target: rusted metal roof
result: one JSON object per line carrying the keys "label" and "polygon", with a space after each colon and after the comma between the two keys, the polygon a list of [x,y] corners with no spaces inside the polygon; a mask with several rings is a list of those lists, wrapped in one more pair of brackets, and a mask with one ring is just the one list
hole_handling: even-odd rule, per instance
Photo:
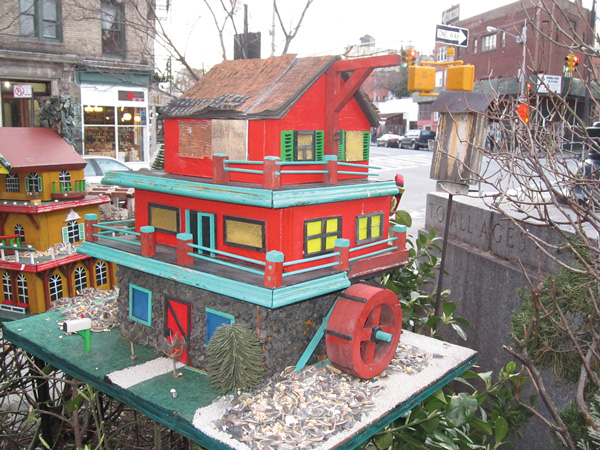
{"label": "rusted metal roof", "polygon": [[84,159],[64,140],[53,130],[47,128],[0,127],[0,165],[10,172],[15,173],[21,173],[33,171],[42,171],[82,169],[86,163]]}
{"label": "rusted metal roof", "polygon": [[[330,56],[299,58],[290,54],[266,59],[232,60],[224,61],[212,69],[179,99],[174,100],[161,109],[161,114],[166,117],[209,118],[230,118],[251,119],[269,118],[276,119],[283,118],[290,109],[317,80],[340,57]],[[366,101],[360,90],[356,97],[361,107],[370,119],[377,111]]]}

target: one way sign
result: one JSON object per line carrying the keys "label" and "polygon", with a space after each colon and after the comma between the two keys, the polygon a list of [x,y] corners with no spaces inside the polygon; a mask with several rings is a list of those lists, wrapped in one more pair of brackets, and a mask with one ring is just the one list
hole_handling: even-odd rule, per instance
{"label": "one way sign", "polygon": [[467,28],[463,28],[445,25],[436,25],[436,36],[435,38],[436,42],[444,43],[461,47],[468,47],[468,36],[469,32]]}

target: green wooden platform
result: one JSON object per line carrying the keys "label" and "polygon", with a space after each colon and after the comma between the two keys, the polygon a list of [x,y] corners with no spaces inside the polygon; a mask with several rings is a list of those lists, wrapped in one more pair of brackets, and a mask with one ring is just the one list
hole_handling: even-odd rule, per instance
{"label": "green wooden platform", "polygon": [[[153,360],[159,357],[155,351],[136,345],[137,360],[130,360],[130,344],[121,338],[117,330],[92,334],[91,352],[86,354],[83,350],[83,339],[77,335],[65,335],[57,325],[63,319],[57,311],[42,314],[2,324],[4,338],[69,374],[123,402],[163,425],[187,437],[208,449],[221,449],[244,448],[242,442],[236,442],[235,447],[219,439],[219,431],[209,424],[204,424],[198,429],[192,423],[195,412],[200,408],[207,408],[220,395],[210,387],[207,377],[198,371],[187,369],[179,370],[184,374],[180,379],[174,379],[170,372],[150,379],[125,389],[112,383],[106,376],[110,373]],[[362,428],[354,429],[349,437],[334,436],[325,444],[327,449],[351,450],[475,364],[477,355],[475,351],[404,331],[400,343],[414,346],[440,356],[432,359],[430,365],[409,380],[402,380],[403,390],[398,402],[377,417],[373,417]],[[374,398],[375,403],[384,397],[389,398],[387,393]],[[174,399],[170,389],[176,389],[179,395]]]}

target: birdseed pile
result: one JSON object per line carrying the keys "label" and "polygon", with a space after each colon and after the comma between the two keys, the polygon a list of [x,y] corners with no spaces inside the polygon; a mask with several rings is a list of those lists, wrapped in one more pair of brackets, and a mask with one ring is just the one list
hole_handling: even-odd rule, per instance
{"label": "birdseed pile", "polygon": [[351,428],[356,422],[360,422],[364,413],[374,408],[374,397],[380,393],[381,385],[373,382],[389,377],[394,371],[413,375],[423,371],[432,355],[414,347],[400,345],[391,365],[378,377],[373,380],[362,380],[341,372],[331,365],[310,366],[296,373],[293,366],[274,376],[262,387],[252,392],[226,396],[219,401],[227,403],[226,412],[215,424],[217,428],[227,433],[234,439],[243,443],[251,449],[268,450],[312,449],[318,446],[330,436]]}
{"label": "birdseed pile", "polygon": [[[76,297],[65,297],[51,302],[51,308],[48,310],[62,310],[61,313],[65,320],[71,320],[83,318],[89,318],[93,321],[91,331],[96,332],[108,331],[112,328],[120,326],[117,317],[117,300],[118,294],[116,290],[101,290],[93,288],[87,288],[80,291]],[[62,328],[62,323],[57,324]]]}

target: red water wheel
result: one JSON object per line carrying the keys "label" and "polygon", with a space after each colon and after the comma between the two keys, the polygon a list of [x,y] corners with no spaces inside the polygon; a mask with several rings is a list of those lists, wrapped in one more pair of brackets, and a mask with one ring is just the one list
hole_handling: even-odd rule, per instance
{"label": "red water wheel", "polygon": [[395,353],[401,333],[402,321],[402,310],[397,296],[390,290],[359,283],[351,286],[339,296],[330,316],[325,334],[327,355],[330,361],[334,366],[343,371],[363,379],[369,379],[378,375],[385,370],[391,361]]}

